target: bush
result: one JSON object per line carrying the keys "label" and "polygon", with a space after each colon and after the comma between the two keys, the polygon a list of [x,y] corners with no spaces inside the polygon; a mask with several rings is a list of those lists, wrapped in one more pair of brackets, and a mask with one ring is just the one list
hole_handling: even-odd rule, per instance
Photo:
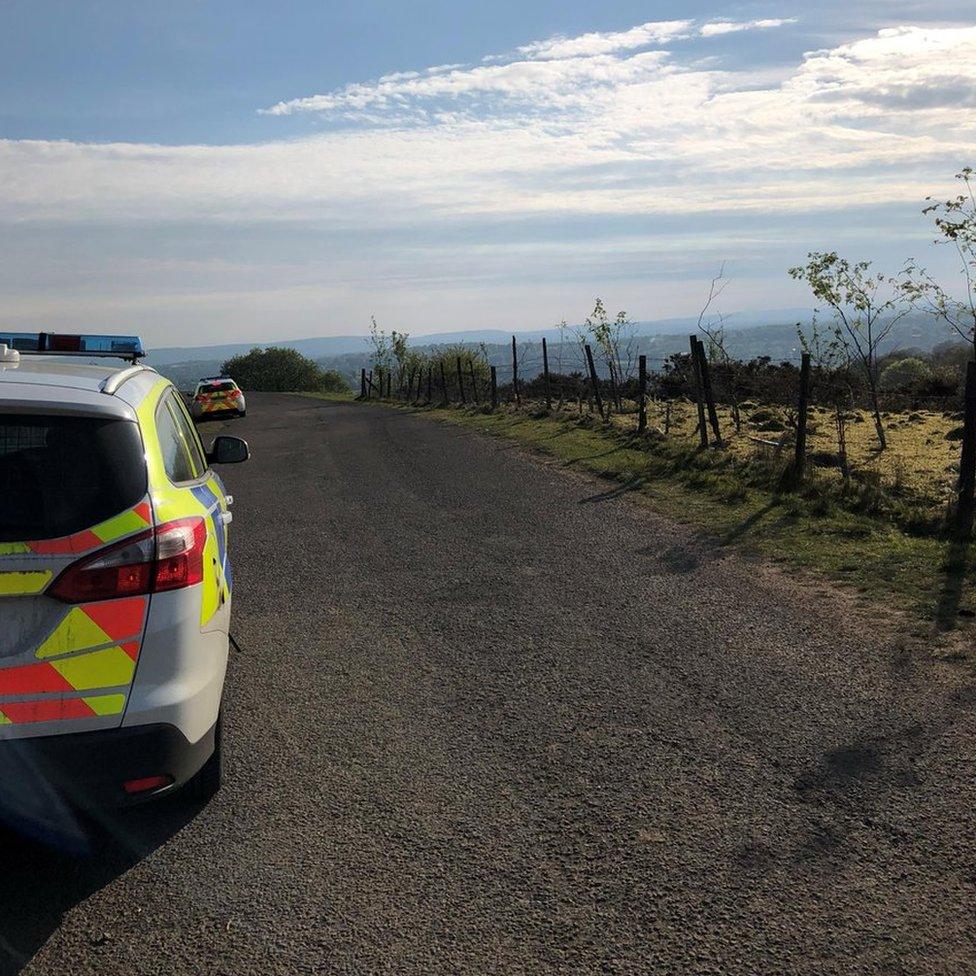
{"label": "bush", "polygon": [[881,389],[888,392],[911,392],[919,390],[933,379],[933,372],[930,366],[919,358],[907,357],[891,363],[884,368],[880,374],[879,383]]}
{"label": "bush", "polygon": [[234,379],[243,390],[269,392],[344,392],[348,390],[347,382],[336,370],[322,371],[314,361],[303,356],[293,349],[272,347],[264,349],[254,347],[249,353],[229,359],[221,366],[221,372]]}

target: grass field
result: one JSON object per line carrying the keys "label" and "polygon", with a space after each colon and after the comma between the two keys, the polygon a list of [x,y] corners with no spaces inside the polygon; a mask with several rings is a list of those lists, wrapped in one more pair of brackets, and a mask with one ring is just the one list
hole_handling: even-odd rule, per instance
{"label": "grass field", "polygon": [[[590,472],[613,481],[606,498],[627,494],[680,521],[697,526],[721,545],[732,545],[805,572],[810,571],[840,582],[861,596],[866,605],[895,607],[924,629],[968,632],[976,605],[969,579],[976,564],[969,546],[950,542],[941,531],[960,445],[945,436],[959,421],[945,414],[921,411],[888,418],[890,450],[879,456],[873,447],[873,427],[867,414],[847,424],[847,447],[852,467],[861,475],[845,484],[837,467],[813,468],[807,483],[793,490],[780,487],[777,476],[785,464],[770,457],[771,451],[747,439],[746,431],[771,440],[780,435],[774,431],[758,431],[769,419],[743,423],[743,434],[736,435],[727,409],[719,412],[727,444],[723,450],[697,448],[693,404],[674,403],[670,435],[666,439],[653,429],[663,424],[663,408],[651,405],[648,435],[636,436],[636,418],[624,414],[607,423],[575,410],[549,413],[524,403],[522,410],[445,407],[418,408],[437,418],[520,443],[565,467]],[[810,453],[837,451],[833,415],[816,408],[811,415]],[[765,418],[773,408],[744,408],[743,419],[761,413]]]}
{"label": "grass field", "polygon": [[[924,517],[937,519],[944,515],[953,493],[958,471],[960,444],[957,433],[962,420],[942,411],[921,410],[884,413],[889,448],[879,453],[872,418],[866,411],[854,410],[845,414],[845,438],[849,468],[859,480],[873,482],[903,508],[916,506]],[[789,424],[788,412],[780,407],[745,403],[741,409],[742,432],[737,434],[729,408],[718,406],[720,425],[727,450],[740,460],[749,461],[770,452],[746,435],[776,441]],[[808,433],[808,456],[818,479],[839,483],[843,476],[837,463],[838,439],[835,411],[815,406],[810,409]],[[670,435],[680,443],[696,444],[696,408],[691,402],[672,401]],[[648,414],[649,425],[664,429],[666,404],[651,402]],[[636,416],[624,413],[612,421],[623,430],[636,430]]]}

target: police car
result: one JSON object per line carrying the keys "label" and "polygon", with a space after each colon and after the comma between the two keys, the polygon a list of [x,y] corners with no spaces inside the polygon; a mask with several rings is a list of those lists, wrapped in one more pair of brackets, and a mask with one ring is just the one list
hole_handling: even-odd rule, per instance
{"label": "police car", "polygon": [[191,402],[191,409],[193,417],[198,420],[206,418],[212,414],[232,412],[241,417],[246,416],[246,402],[243,394],[236,382],[231,377],[212,377],[201,379],[198,383]]}
{"label": "police car", "polygon": [[[221,436],[205,449],[177,389],[155,371],[138,363],[144,348],[137,337],[75,336],[0,332],[0,805],[20,789],[31,795],[47,790],[74,805],[124,804],[170,793],[187,784],[200,797],[216,792],[221,778],[221,700],[228,655],[232,579],[227,547],[231,499],[213,466],[247,460],[248,445],[238,438]],[[129,361],[112,365],[105,357]]]}

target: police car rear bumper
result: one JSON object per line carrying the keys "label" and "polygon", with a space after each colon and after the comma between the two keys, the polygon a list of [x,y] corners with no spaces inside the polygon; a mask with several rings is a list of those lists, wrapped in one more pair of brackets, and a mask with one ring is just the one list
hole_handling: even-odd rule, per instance
{"label": "police car rear bumper", "polygon": [[[190,743],[180,730],[173,725],[157,724],[117,729],[0,741],[0,809],[26,811],[52,792],[73,806],[82,809],[129,805],[171,793],[190,780],[203,766],[214,751],[215,725],[197,743]],[[150,780],[163,776],[169,781],[155,788],[131,793],[126,791],[124,784]]]}

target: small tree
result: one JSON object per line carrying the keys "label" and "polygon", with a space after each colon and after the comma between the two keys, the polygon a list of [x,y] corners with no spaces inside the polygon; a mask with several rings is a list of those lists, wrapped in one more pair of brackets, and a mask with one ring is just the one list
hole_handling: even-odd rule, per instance
{"label": "small tree", "polygon": [[845,349],[848,356],[860,369],[869,392],[872,413],[880,450],[886,450],[887,442],[881,415],[878,391],[878,349],[897,322],[907,314],[911,307],[906,300],[912,291],[908,268],[898,279],[871,271],[871,263],[866,261],[851,263],[834,252],[813,252],[808,255],[807,265],[790,268],[789,273],[794,279],[806,281],[816,299],[829,307],[835,316],[832,329],[836,342]]}
{"label": "small tree", "polygon": [[972,358],[976,358],[976,171],[971,167],[967,167],[955,176],[963,184],[963,192],[945,201],[931,202],[922,213],[934,215],[934,221],[940,235],[936,242],[953,246],[957,251],[965,295],[961,298],[953,297],[922,268],[913,267],[912,296],[917,305],[930,312],[970,345]]}
{"label": "small tree", "polygon": [[402,387],[406,373],[407,362],[408,358],[408,344],[409,334],[393,330],[391,334],[390,343],[390,349],[393,361],[396,365],[398,376],[398,387]]}
{"label": "small tree", "polygon": [[[631,377],[636,356],[636,342],[633,326],[624,311],[618,312],[614,320],[610,320],[602,300],[597,298],[593,311],[586,321],[586,333],[592,336],[606,365],[609,374],[615,406],[619,413],[622,409],[620,387],[624,381]],[[622,365],[626,359],[626,368]]]}
{"label": "small tree", "polygon": [[[378,379],[382,382],[385,376],[392,371],[393,353],[390,340],[385,331],[380,328],[375,317],[371,315],[371,327],[369,340],[373,347],[373,361],[374,367],[379,373]],[[382,384],[379,389],[382,395]]]}
{"label": "small tree", "polygon": [[698,318],[697,327],[705,338],[706,353],[710,362],[720,365],[728,376],[730,404],[734,424],[737,432],[741,432],[741,420],[738,402],[738,381],[739,361],[730,355],[726,347],[726,327],[727,316],[712,310],[718,299],[729,283],[729,279],[725,275],[725,262],[723,262],[717,276],[711,280],[708,295]]}

